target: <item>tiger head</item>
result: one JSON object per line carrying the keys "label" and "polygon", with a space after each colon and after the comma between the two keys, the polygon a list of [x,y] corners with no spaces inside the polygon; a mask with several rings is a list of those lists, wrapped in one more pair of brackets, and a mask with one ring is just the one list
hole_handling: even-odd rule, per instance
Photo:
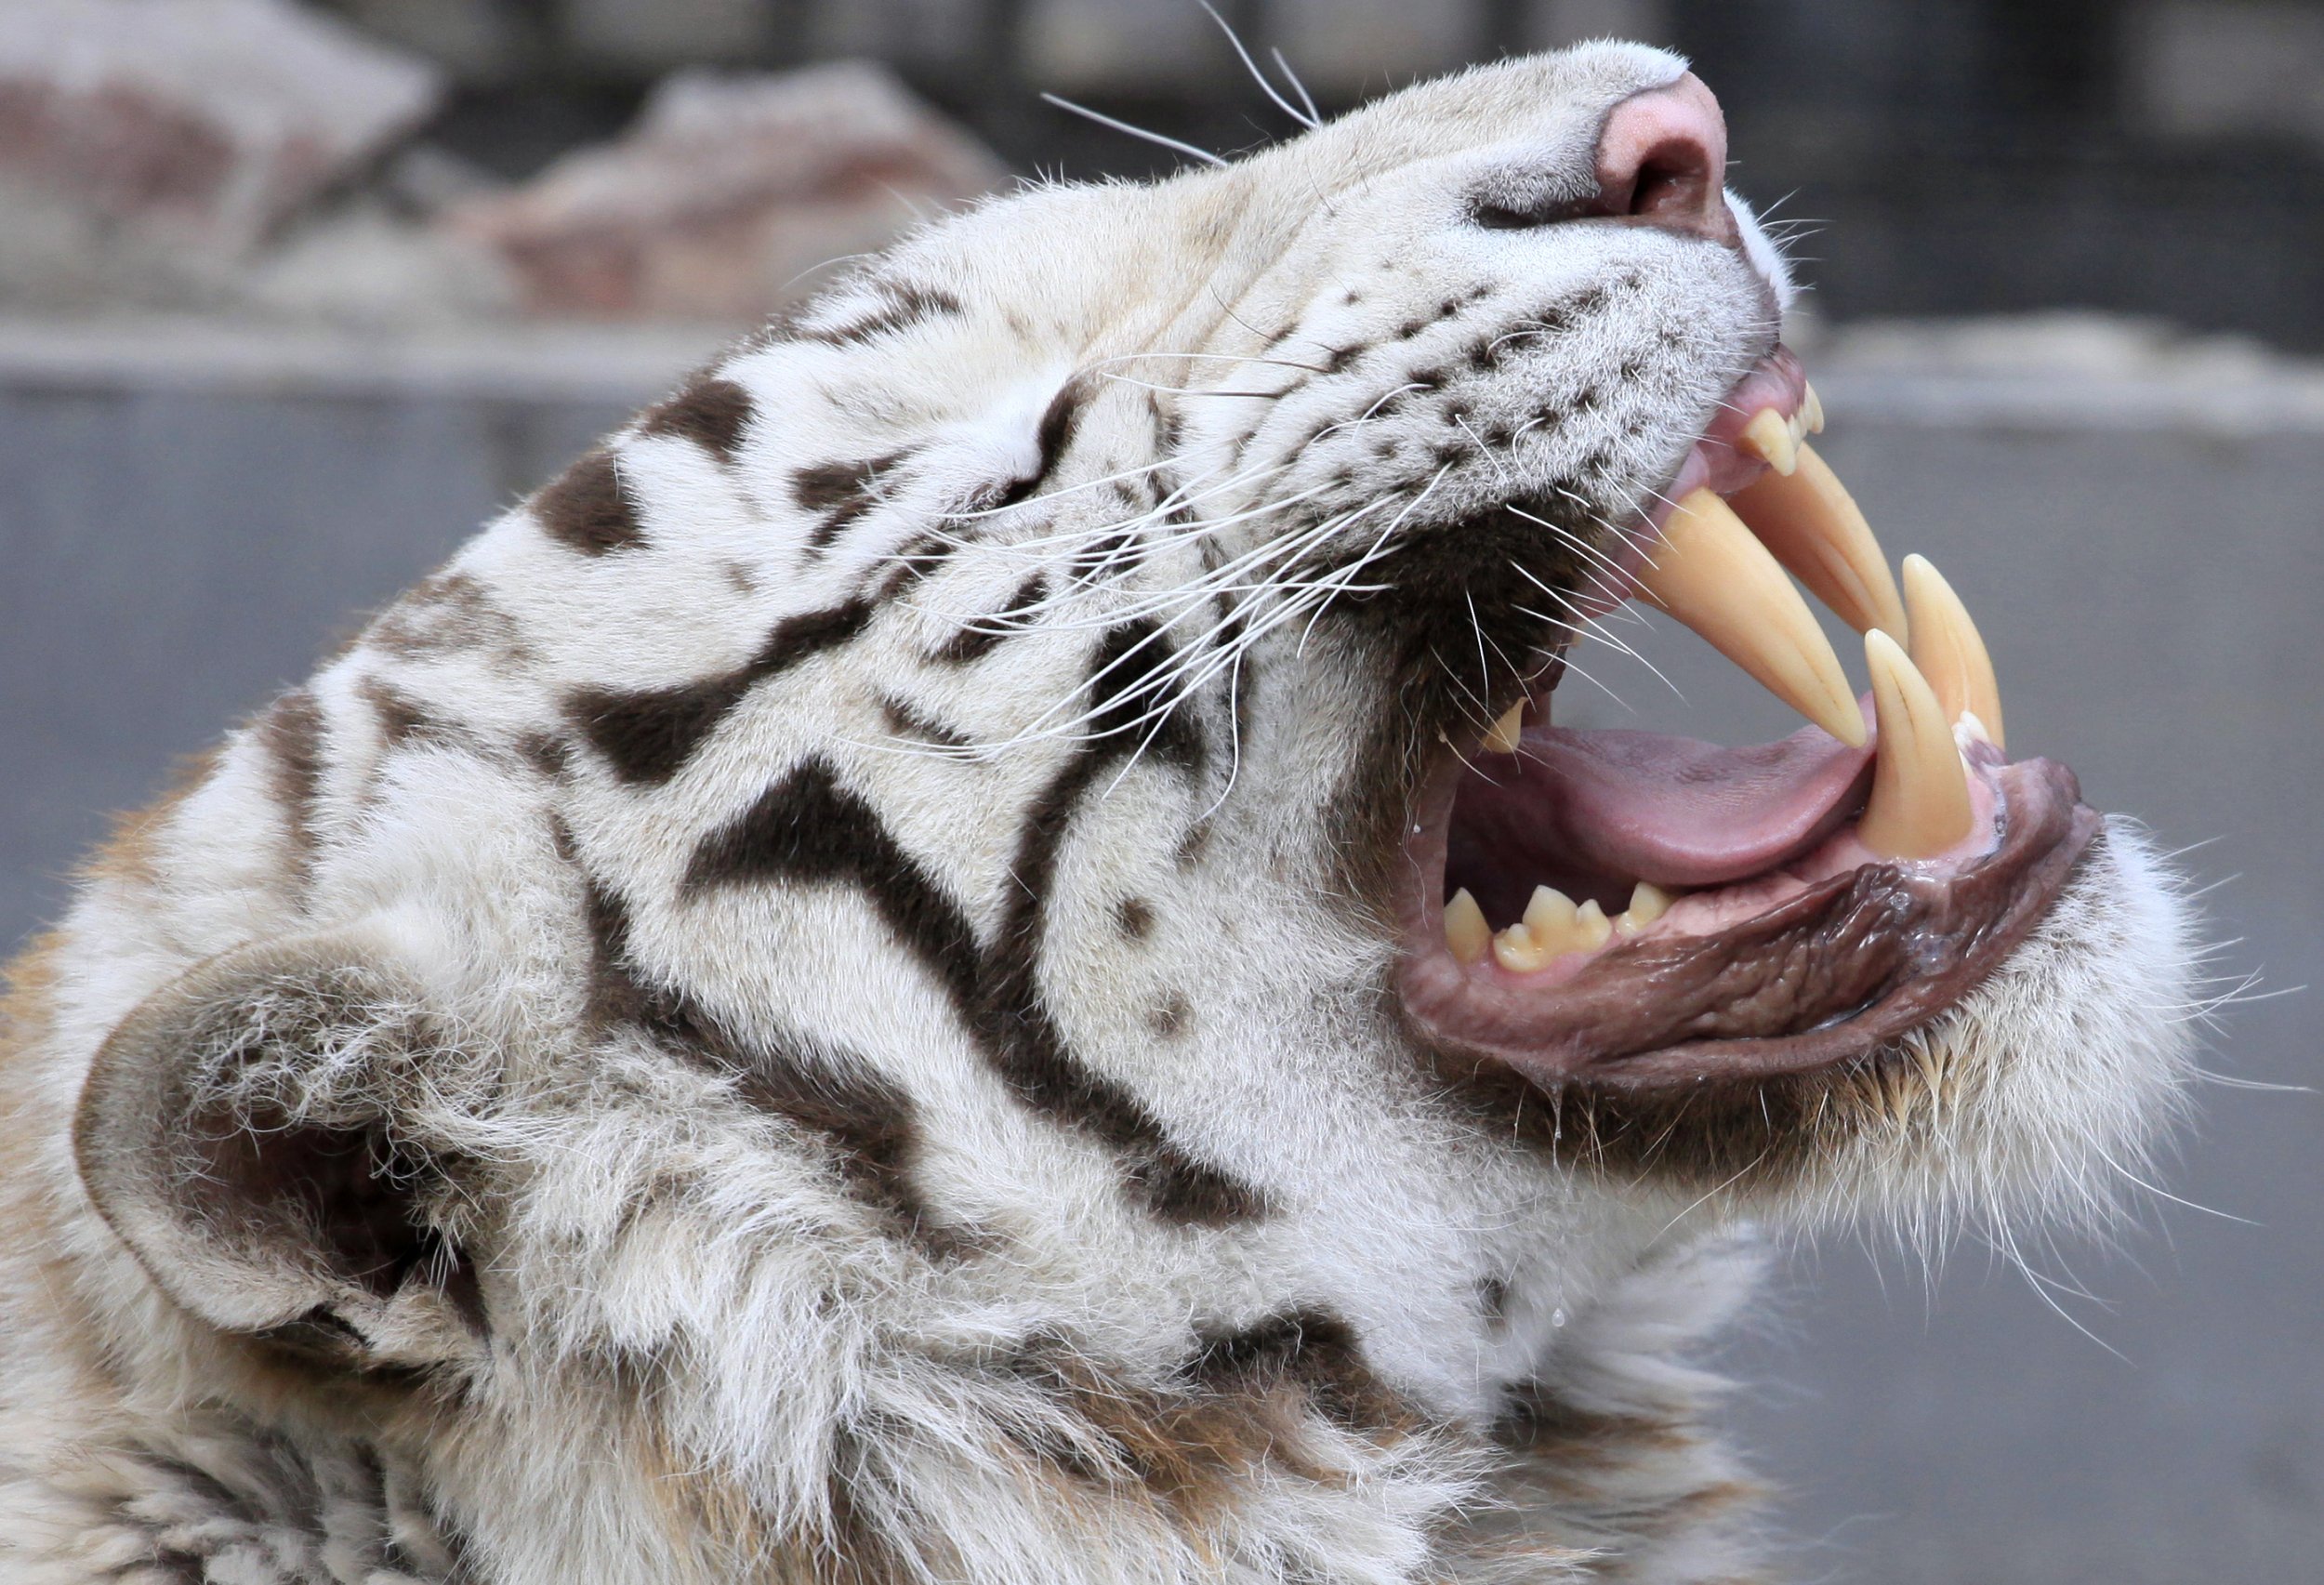
{"label": "tiger head", "polygon": [[[405,1568],[436,1578],[1406,1578],[1446,1567],[1492,1484],[1537,1473],[1540,1560],[1672,1580],[1732,1566],[1731,1472],[1689,1432],[1697,1379],[1641,1363],[1700,1328],[1737,1290],[1704,1236],[1738,1222],[2093,1212],[2103,1166],[2138,1154],[2180,1079],[2187,929],[2154,858],[2047,759],[2014,759],[1984,644],[1934,568],[1908,561],[1903,587],[1809,441],[1821,413],[1781,334],[1790,279],[1724,170],[1717,104],[1670,54],[1603,44],[1427,83],[1235,163],[1146,186],[1038,186],[926,229],[710,366],[496,523],[250,729],[90,883],[25,1019],[12,1205],[70,1256],[23,1337],[99,1336],[111,1437],[280,1508],[270,1463],[205,1454],[236,1436],[376,1493]],[[1565,654],[1626,600],[1657,604],[1800,709],[1809,725],[1756,748],[1556,724]],[[15,1376],[12,1446],[64,1446],[72,1416]],[[1866,703],[1785,570],[1866,637]]]}

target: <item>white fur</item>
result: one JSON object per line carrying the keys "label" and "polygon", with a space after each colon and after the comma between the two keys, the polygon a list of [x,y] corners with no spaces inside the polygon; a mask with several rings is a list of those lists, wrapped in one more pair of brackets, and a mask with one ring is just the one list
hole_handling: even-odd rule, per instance
{"label": "white fur", "polygon": [[[1736,1579],[1751,1566],[1743,1483],[1697,1422],[1716,1389],[1678,1357],[1749,1292],[1737,1221],[2097,1215],[2177,1084],[2189,949],[2166,878],[2119,829],[2002,972],[1913,1043],[1944,1069],[1943,1104],[1892,1107],[1790,1184],[1747,1204],[1591,1176],[1477,1127],[1429,1080],[1385,999],[1393,933],[1339,890],[1335,798],[1389,700],[1271,548],[1287,526],[1336,551],[1441,529],[1604,453],[1599,517],[1634,506],[1763,344],[1790,283],[1747,212],[1742,252],[1651,229],[1475,230],[1465,195],[1511,173],[1579,180],[1607,107],[1683,69],[1659,51],[1603,45],[1428,84],[1237,165],[1146,187],[1038,188],[927,230],[717,371],[749,392],[753,416],[731,467],[685,437],[632,426],[612,440],[645,545],[586,557],[515,509],[454,558],[490,619],[424,590],[312,682],[327,746],[302,858],[264,732],[251,730],[86,889],[16,1013],[0,1149],[0,1580],[447,1581],[456,1544],[493,1585],[845,1578],[831,1548],[876,1544],[876,1578],[963,1580]],[[434,1021],[436,1046],[384,1056],[357,1041],[247,1101],[292,1127],[384,1103],[398,1143],[460,1174],[433,1224],[476,1258],[490,1341],[453,1346],[439,1309],[380,1311],[371,1344],[438,1370],[442,1400],[302,1388],[169,1296],[92,1205],[71,1144],[76,1097],[108,1036],[193,966],[230,952],[348,931]],[[945,989],[855,886],[687,887],[695,848],[806,755],[827,761],[990,944],[1012,909],[1023,812],[1086,737],[1088,660],[1103,631],[1140,614],[1165,622],[1187,666],[1140,707],[1182,701],[1219,748],[1193,777],[1150,753],[1109,762],[1059,850],[1040,948],[1040,996],[1073,1050],[1189,1152],[1264,1195],[1267,1215],[1206,1227],[1158,1218],[1126,1189],[1118,1149],[1027,1106],[974,1045]],[[1424,1423],[1393,1438],[1301,1417],[1301,1466],[1261,1460],[1194,1514],[1166,1502],[1070,1400],[1009,1361],[1043,1338],[1136,1403],[1170,1401],[1202,1337],[1305,1305],[1345,1318],[1369,1367]],[[908,1098],[921,1143],[911,1174],[927,1204],[988,1241],[981,1256],[932,1260],[853,1192],[827,1141],[632,1031],[587,1024],[586,896],[553,822],[588,871],[627,901],[632,960],[745,1041],[773,1040]],[[859,636],[752,689],[667,783],[628,785],[583,746],[558,778],[525,759],[529,736],[574,737],[573,690],[678,688],[745,664],[780,621],[843,603],[934,531],[960,542],[932,576],[890,596]],[[1512,327],[1507,361],[1469,389],[1469,423],[1520,429],[1543,400],[1604,390],[1600,416],[1436,461],[1447,396],[1378,403],[1484,324]],[[1488,1434],[1520,1389],[1608,1428],[1592,1457],[1525,1460]],[[799,471],[905,451],[821,554]],[[1028,503],[992,503],[1039,465],[1042,415],[1076,378],[1088,397],[1071,446]],[[847,345],[814,339],[890,306],[902,287],[944,293],[960,308]],[[1238,656],[1195,590],[1222,563],[1259,631]],[[391,746],[371,687],[425,706],[430,731]],[[1068,564],[1128,520],[1150,537],[1076,583]],[[1561,338],[1525,331],[1541,307],[1614,283]],[[891,698],[978,746],[947,749],[891,733]],[[927,657],[980,623],[1010,636],[971,666]],[[1028,615],[995,615],[1037,570],[1050,598]],[[1303,373],[1347,347],[1370,348],[1350,381]],[[1142,489],[1161,462],[1187,510],[1173,520]],[[1152,905],[1149,940],[1115,923],[1125,895]],[[1063,1485],[1028,1446],[1095,1473]]]}

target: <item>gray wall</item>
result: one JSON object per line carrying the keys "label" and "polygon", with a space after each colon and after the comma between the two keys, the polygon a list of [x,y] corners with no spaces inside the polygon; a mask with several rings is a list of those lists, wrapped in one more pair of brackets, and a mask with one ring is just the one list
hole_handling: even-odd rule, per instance
{"label": "gray wall", "polygon": [[[2166,1186],[2238,1222],[2144,1196],[2118,1249],[2027,1248],[2037,1270],[2097,1296],[2061,1298],[2088,1337],[1981,1248],[1955,1249],[1933,1280],[1912,1256],[1874,1261],[1846,1240],[1800,1254],[1733,1355],[1749,1382],[1735,1418],[1789,1498],[1801,1578],[1897,1585],[2203,1581],[2277,1585],[2324,1575],[2324,1107],[2312,1096],[2212,1085]],[[0,943],[56,912],[73,856],[224,724],[305,672],[332,639],[689,361],[688,347],[469,347],[420,356],[317,345],[0,338]],[[1895,552],[1935,556],[1987,628],[2002,674],[2013,746],[2075,764],[2093,802],[2139,813],[2172,846],[2214,839],[2185,862],[2213,892],[2224,977],[2259,969],[2271,990],[2324,980],[2324,872],[2314,834],[2324,773],[2317,618],[2324,606],[2324,427],[2315,389],[2247,388],[2238,400],[2172,389],[1835,377],[1821,383],[1835,423],[1826,449]],[[1741,742],[1795,725],[1682,633],[1664,632],[1648,651],[1685,689],[1680,705],[1604,654],[1580,657],[1645,716]],[[2316,997],[2294,994],[2222,1010],[2211,1065],[2243,1081],[2308,1082]],[[1607,724],[1623,714],[1570,684],[1558,702],[1565,720]]]}

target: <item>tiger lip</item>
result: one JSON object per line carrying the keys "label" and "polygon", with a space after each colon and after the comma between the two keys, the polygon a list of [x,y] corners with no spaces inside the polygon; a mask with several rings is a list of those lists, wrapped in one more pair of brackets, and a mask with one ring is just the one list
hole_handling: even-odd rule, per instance
{"label": "tiger lip", "polygon": [[[1649,733],[1566,732],[1551,724],[1549,705],[1563,667],[1553,663],[1485,734],[1473,755],[1446,754],[1418,797],[1405,851],[1415,874],[1406,898],[1399,988],[1418,1032],[1447,1056],[1504,1063],[1539,1084],[1655,1085],[1800,1072],[1860,1056],[1948,1008],[1983,979],[2046,911],[2101,823],[2064,766],[2004,755],[2000,703],[1981,638],[1949,587],[1921,557],[1907,558],[1902,596],[1862,516],[1805,442],[1823,416],[1796,360],[1781,348],[1738,382],[1599,595],[1609,606],[1619,582],[1701,635],[1815,723],[1783,743],[1733,750]],[[1858,699],[1786,570],[1864,634],[1872,693]],[[1462,880],[1473,880],[1507,923],[1498,931]]]}

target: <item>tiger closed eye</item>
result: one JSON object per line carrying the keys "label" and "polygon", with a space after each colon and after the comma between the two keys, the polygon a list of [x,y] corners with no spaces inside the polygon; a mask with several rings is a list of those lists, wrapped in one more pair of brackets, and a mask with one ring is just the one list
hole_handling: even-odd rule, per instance
{"label": "tiger closed eye", "polygon": [[1585,205],[1577,201],[1544,195],[1518,206],[1489,200],[1480,200],[1472,208],[1471,218],[1481,229],[1491,231],[1508,231],[1539,229],[1577,218],[1585,212]]}

